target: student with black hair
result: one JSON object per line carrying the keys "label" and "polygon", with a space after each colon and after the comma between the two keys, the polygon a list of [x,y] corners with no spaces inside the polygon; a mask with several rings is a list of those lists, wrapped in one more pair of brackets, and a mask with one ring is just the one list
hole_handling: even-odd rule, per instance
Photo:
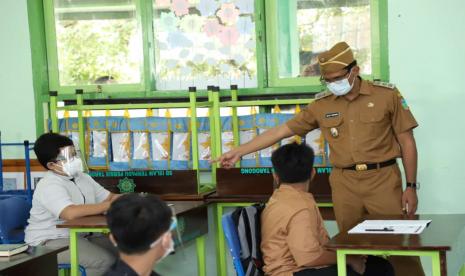
{"label": "student with black hair", "polygon": [[[96,182],[88,175],[83,172],[82,161],[76,153],[72,140],[65,136],[53,133],[47,133],[40,136],[34,144],[34,151],[40,164],[48,170],[46,174],[37,184],[33,197],[29,220],[25,232],[25,241],[33,246],[41,245],[53,248],[69,245],[69,229],[57,228],[56,225],[65,221],[91,215],[103,214],[109,208],[111,202],[119,196],[109,192]],[[102,275],[113,263],[116,255],[116,251],[110,242],[107,236],[95,234],[90,236],[82,236],[78,237],[79,263],[86,268],[87,275]],[[58,254],[58,263],[70,263],[70,257],[69,250]]]}
{"label": "student with black hair", "polygon": [[120,259],[115,263],[105,275],[112,276],[134,276],[138,275],[147,276],[154,276],[159,275],[153,271],[154,265],[173,251],[174,245],[171,234],[176,225],[173,215],[167,204],[154,195],[146,194],[126,194],[114,201],[106,215],[109,229],[111,233],[110,238],[113,243],[119,250]]}
{"label": "student with black hair", "polygon": [[[294,143],[285,145],[279,148],[272,154],[273,175],[275,182],[280,186],[274,192],[261,215],[261,248],[265,265],[263,269],[266,275],[277,276],[337,276],[336,253],[325,249],[324,245],[328,242],[329,238],[320,213],[312,194],[308,190],[314,171],[313,166],[314,154],[312,149],[305,144]],[[369,257],[350,255],[347,259],[349,276],[361,275],[388,276],[394,275],[392,266],[384,259],[377,257]]]}

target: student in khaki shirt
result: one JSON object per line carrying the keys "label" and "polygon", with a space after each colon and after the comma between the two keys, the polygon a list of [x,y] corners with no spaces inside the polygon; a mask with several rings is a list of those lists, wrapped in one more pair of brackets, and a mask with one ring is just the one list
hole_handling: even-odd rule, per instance
{"label": "student in khaki shirt", "polygon": [[[279,187],[273,194],[266,206],[261,216],[261,248],[265,265],[263,269],[266,275],[276,276],[337,275],[336,256],[335,252],[326,250],[324,246],[329,240],[328,234],[324,226],[322,218],[312,194],[308,193],[308,187],[311,180],[314,154],[311,148],[304,144],[293,143],[281,147],[272,154],[272,162],[274,170],[273,176]],[[393,269],[389,262],[381,258],[372,256],[366,257],[353,255],[348,257],[348,275],[370,275],[383,276],[394,275]]]}

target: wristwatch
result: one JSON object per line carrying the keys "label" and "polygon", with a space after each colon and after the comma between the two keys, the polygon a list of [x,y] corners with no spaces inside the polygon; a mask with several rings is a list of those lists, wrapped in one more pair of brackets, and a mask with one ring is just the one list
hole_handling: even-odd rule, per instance
{"label": "wristwatch", "polygon": [[413,182],[407,182],[406,184],[406,188],[412,188],[416,190],[418,190],[420,187],[420,183],[416,182],[417,183]]}

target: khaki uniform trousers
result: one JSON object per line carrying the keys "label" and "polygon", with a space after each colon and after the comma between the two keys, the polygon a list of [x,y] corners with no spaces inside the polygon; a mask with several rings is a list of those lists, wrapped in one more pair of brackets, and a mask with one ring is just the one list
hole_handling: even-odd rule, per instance
{"label": "khaki uniform trousers", "polygon": [[[397,164],[381,168],[365,171],[345,170],[337,168],[333,168],[329,179],[332,190],[332,200],[334,204],[334,210],[338,227],[340,231],[347,231],[357,224],[365,214],[396,215],[402,214],[402,185],[401,174],[398,165]],[[392,256],[388,258],[394,267],[396,276],[423,276],[424,274],[419,257]]]}

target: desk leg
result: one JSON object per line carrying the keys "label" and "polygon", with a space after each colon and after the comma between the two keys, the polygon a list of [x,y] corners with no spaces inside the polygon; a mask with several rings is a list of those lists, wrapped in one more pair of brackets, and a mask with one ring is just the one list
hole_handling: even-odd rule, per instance
{"label": "desk leg", "polygon": [[346,255],[344,251],[342,250],[337,250],[337,262],[338,276],[346,276],[347,274]]}
{"label": "desk leg", "polygon": [[441,251],[440,254],[440,265],[441,275],[446,276],[447,274],[447,266],[446,253],[445,251]]}
{"label": "desk leg", "polygon": [[198,273],[199,276],[206,276],[206,251],[205,238],[205,234],[204,236],[198,237],[196,240],[197,253]]}
{"label": "desk leg", "polygon": [[77,242],[78,231],[75,229],[70,229],[70,247],[69,245],[70,256],[71,276],[78,276],[79,270],[78,249],[78,240]]}
{"label": "desk leg", "polygon": [[216,253],[217,257],[217,275],[220,276],[227,276],[226,258],[226,254],[225,243],[223,232],[222,219],[223,211],[223,207],[221,203],[217,203],[216,206],[216,235],[217,249]]}

